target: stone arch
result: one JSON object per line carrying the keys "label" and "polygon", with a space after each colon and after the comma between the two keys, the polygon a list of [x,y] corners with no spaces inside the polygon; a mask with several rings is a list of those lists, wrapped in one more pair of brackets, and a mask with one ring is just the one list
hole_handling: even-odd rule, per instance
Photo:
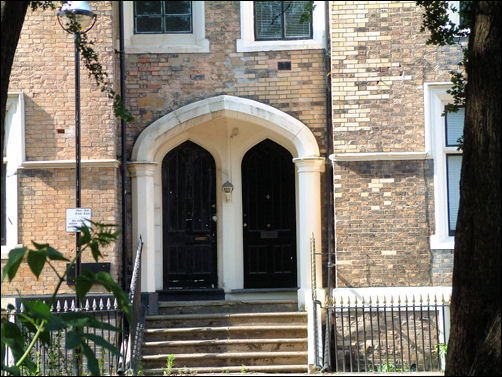
{"label": "stone arch", "polygon": [[142,131],[134,145],[129,168],[131,176],[133,193],[133,229],[134,239],[141,234],[144,242],[143,257],[142,290],[146,292],[154,292],[161,289],[162,259],[161,215],[159,211],[160,191],[159,179],[160,164],[165,154],[188,139],[196,143],[213,154],[218,172],[216,187],[220,187],[225,181],[233,179],[234,191],[231,201],[225,200],[222,190],[217,190],[218,214],[218,250],[218,268],[219,286],[226,290],[243,288],[239,268],[229,267],[242,265],[242,261],[237,253],[232,254],[227,250],[235,250],[242,241],[242,228],[240,232],[242,210],[240,180],[240,165],[242,157],[248,149],[266,138],[270,138],[290,151],[296,167],[298,281],[300,289],[310,288],[310,271],[309,242],[311,234],[315,234],[317,244],[321,245],[321,209],[320,174],[324,168],[324,158],[319,157],[319,149],[314,135],[305,124],[291,116],[271,106],[248,99],[223,95],[189,104],[166,115],[154,122]]}

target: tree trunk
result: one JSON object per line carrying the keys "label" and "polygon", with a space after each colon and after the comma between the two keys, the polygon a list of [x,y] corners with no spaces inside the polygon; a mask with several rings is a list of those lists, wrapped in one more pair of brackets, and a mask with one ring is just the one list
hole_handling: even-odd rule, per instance
{"label": "tree trunk", "polygon": [[456,233],[454,261],[451,330],[447,358],[446,375],[501,375],[501,369],[501,173],[501,165],[502,89],[501,25],[502,19],[502,2],[494,1],[474,2],[473,19],[469,44],[468,84],[466,88],[466,114],[464,132],[464,147],[460,191],[460,203]]}
{"label": "tree trunk", "polygon": [[[0,63],[1,77],[1,85],[0,90],[1,106],[0,123],[1,121],[0,142],[3,151],[4,146],[5,124],[4,125],[5,117],[6,105],[10,75],[16,49],[26,13],[30,1],[1,1],[1,59]],[[3,152],[2,153],[2,164],[3,162]]]}

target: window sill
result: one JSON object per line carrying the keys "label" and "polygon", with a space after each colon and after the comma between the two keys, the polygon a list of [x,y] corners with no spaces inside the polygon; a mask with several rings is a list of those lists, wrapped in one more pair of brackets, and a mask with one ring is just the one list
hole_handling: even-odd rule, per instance
{"label": "window sill", "polygon": [[284,40],[262,41],[252,41],[241,39],[237,39],[236,44],[237,52],[250,52],[269,51],[292,50],[317,49],[323,49],[325,48],[324,44],[312,39],[306,40]]}
{"label": "window sill", "polygon": [[206,53],[210,52],[210,45],[208,39],[182,38],[173,38],[169,35],[157,35],[146,34],[142,35],[134,35],[131,39],[130,43],[127,44],[124,51],[129,54],[161,53]]}
{"label": "window sill", "polygon": [[430,236],[430,246],[431,250],[453,250],[455,247],[455,237],[451,236],[445,237],[447,238],[436,236],[438,235],[434,235]]}

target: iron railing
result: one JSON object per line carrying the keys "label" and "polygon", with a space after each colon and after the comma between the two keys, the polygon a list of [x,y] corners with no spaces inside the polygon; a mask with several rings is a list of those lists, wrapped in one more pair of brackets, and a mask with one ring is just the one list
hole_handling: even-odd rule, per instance
{"label": "iron railing", "polygon": [[[68,329],[58,331],[51,331],[50,336],[51,340],[50,344],[43,344],[40,340],[36,342],[31,354],[31,360],[36,363],[38,371],[37,375],[53,375],[58,376],[74,374],[74,350],[66,349],[66,337]],[[112,296],[103,296],[99,297],[88,297],[82,304],[82,308],[76,309],[75,297],[58,297],[51,310],[55,315],[76,311],[87,312],[94,316],[96,320],[118,327],[122,320],[123,314],[119,311],[116,299]],[[94,342],[88,341],[87,343],[95,353],[99,366],[102,375],[115,375],[118,357]],[[7,312],[10,321],[16,323],[20,328],[27,346],[31,341],[33,334],[29,333],[18,318],[25,312],[23,303],[17,303],[15,309]],[[103,337],[106,341],[120,348],[119,332],[106,329],[86,328],[84,332]],[[7,349],[4,362],[8,366],[13,365],[14,361],[11,351]],[[82,370],[88,370],[85,357],[82,361]],[[22,375],[30,375],[27,370],[21,369]],[[41,300],[49,304],[49,298]],[[7,371],[2,371],[2,375],[7,375]]]}
{"label": "iron railing", "polygon": [[336,372],[356,372],[427,371],[427,372],[444,370],[444,357],[447,340],[447,325],[449,313],[449,301],[435,296],[431,299],[428,295],[426,299],[414,295],[409,298],[394,297],[372,300],[345,298],[333,299],[333,305],[326,307],[332,328],[329,346],[331,350],[330,359],[332,370]]}
{"label": "iron railing", "polygon": [[142,304],[141,287],[141,259],[143,246],[143,242],[141,236],[139,238],[135,261],[129,289],[129,297],[132,307],[132,317],[131,322],[126,326],[125,320],[123,325],[124,333],[122,349],[123,358],[120,359],[118,369],[120,374],[124,371],[135,374],[139,367],[139,361],[141,353],[141,346],[144,327],[145,309]]}

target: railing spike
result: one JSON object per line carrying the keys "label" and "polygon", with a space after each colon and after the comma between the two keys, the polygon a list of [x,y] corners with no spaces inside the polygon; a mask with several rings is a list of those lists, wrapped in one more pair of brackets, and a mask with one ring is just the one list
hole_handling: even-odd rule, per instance
{"label": "railing spike", "polygon": [[100,310],[103,310],[104,308],[103,298],[101,297],[99,302],[99,306]]}
{"label": "railing spike", "polygon": [[106,306],[107,310],[110,310],[112,308],[110,299],[108,296]]}
{"label": "railing spike", "polygon": [[88,311],[89,311],[90,307],[89,299],[87,297],[86,299],[85,306],[85,310]]}
{"label": "railing spike", "polygon": [[96,299],[94,297],[92,307],[95,312],[97,308],[97,306]]}

